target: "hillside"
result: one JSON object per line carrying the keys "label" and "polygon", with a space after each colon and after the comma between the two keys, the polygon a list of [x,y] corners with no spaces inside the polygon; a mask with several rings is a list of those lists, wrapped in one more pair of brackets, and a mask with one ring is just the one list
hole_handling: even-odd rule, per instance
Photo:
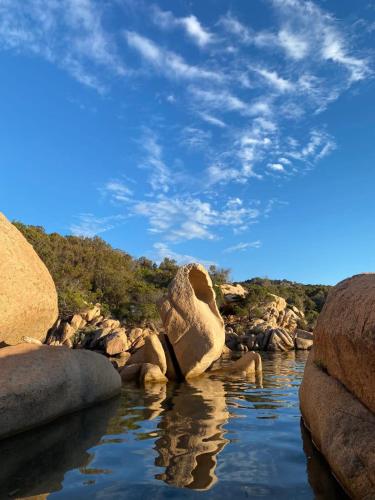
{"label": "hillside", "polygon": [[[63,317],[67,317],[83,308],[86,303],[100,302],[104,311],[131,324],[136,324],[149,320],[158,320],[156,302],[162,296],[178,267],[176,262],[166,257],[159,265],[144,257],[136,259],[121,250],[115,249],[99,237],[92,238],[71,236],[63,236],[57,233],[47,234],[42,227],[28,225],[18,222],[13,223],[32,245],[48,268],[55,282],[58,292],[60,313]],[[242,283],[249,291],[248,296],[230,310],[222,307],[222,313],[233,313],[245,317],[249,308],[261,302],[269,292],[284,297],[290,305],[294,305],[305,313],[308,325],[313,325],[323,305],[330,287],[321,285],[304,285],[284,280],[280,281],[257,278],[253,278]],[[211,266],[209,270],[215,286],[229,280],[229,270]],[[222,299],[218,290],[218,304],[222,306]]]}

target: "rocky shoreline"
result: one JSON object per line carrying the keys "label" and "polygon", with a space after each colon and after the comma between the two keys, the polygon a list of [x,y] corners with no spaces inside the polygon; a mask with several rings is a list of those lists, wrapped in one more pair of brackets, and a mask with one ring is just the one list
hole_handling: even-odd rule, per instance
{"label": "rocky shoreline", "polygon": [[[191,264],[180,267],[170,284],[167,293],[158,304],[162,326],[151,324],[130,328],[118,320],[103,315],[100,304],[92,305],[63,321],[58,319],[57,296],[52,278],[32,247],[12,224],[0,213],[0,272],[3,279],[0,283],[0,372],[3,382],[0,388],[0,439],[41,425],[114,396],[120,392],[122,383],[160,384],[198,377],[206,372],[229,374],[239,377],[258,376],[262,374],[262,362],[258,351],[283,352],[297,349],[310,350],[300,391],[301,414],[316,446],[322,452],[339,481],[352,498],[375,498],[375,394],[373,389],[375,366],[375,274],[362,274],[341,282],[331,290],[313,334],[299,327],[303,319],[303,313],[295,307],[290,307],[282,297],[270,293],[256,310],[250,307],[246,316],[227,315],[223,319],[217,306],[215,291],[209,274],[201,264]],[[233,303],[248,292],[239,285],[224,284],[221,291],[227,304]],[[233,353],[243,354],[239,359],[222,364],[220,358]]]}

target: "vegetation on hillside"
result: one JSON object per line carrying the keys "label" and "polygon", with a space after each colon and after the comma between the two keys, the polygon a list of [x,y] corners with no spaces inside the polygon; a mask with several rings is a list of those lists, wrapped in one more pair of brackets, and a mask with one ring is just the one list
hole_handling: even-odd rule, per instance
{"label": "vegetation on hillside", "polygon": [[274,294],[285,298],[289,306],[294,306],[304,313],[306,319],[300,322],[300,328],[313,329],[316,323],[317,317],[321,311],[331,287],[326,285],[307,285],[285,280],[272,280],[264,278],[254,278],[241,283],[248,291],[248,295],[234,306],[233,313],[242,316],[248,315],[249,309],[259,306],[269,298],[269,294]]}
{"label": "vegetation on hillside", "polygon": [[[86,304],[100,302],[105,312],[130,324],[138,324],[149,320],[158,321],[157,302],[165,292],[178,268],[176,261],[165,258],[159,265],[144,257],[136,259],[123,251],[115,249],[99,237],[87,237],[63,236],[57,233],[47,234],[42,227],[26,225],[19,222],[13,222],[32,245],[49,270],[55,282],[58,293],[60,313],[62,317],[67,317],[82,309]],[[294,305],[306,314],[306,326],[313,327],[317,317],[323,305],[330,287],[321,285],[304,285],[284,280],[280,281],[259,278],[255,278],[241,283],[249,292],[248,296],[229,309],[222,307],[222,314],[234,313],[240,316],[246,316],[249,311],[266,300],[269,292],[284,297],[290,305]],[[222,296],[218,285],[229,281],[229,270],[210,265],[209,271],[216,289],[218,305],[223,306]]]}
{"label": "vegetation on hillside", "polygon": [[[49,270],[54,280],[58,292],[59,308],[62,317],[67,317],[82,309],[86,303],[101,302],[103,311],[119,319],[126,321],[130,324],[139,324],[145,321],[158,319],[157,302],[166,291],[168,285],[174,276],[178,268],[176,261],[166,258],[158,265],[145,257],[135,259],[125,252],[113,248],[99,237],[87,238],[89,237],[63,236],[57,233],[47,234],[42,227],[27,225],[17,222],[13,223],[32,245]],[[215,285],[228,280],[229,271],[211,265],[210,273]]]}

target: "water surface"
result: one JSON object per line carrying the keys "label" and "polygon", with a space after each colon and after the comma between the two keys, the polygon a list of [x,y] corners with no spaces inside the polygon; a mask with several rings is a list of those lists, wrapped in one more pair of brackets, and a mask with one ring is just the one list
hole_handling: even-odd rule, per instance
{"label": "water surface", "polygon": [[1,442],[0,498],[22,498],[34,496],[65,499],[108,498],[144,499],[179,498],[225,498],[302,499],[332,499],[345,498],[323,459],[314,449],[307,431],[301,426],[298,402],[298,391],[307,354],[303,352],[263,355],[263,377],[246,379],[209,375],[181,384],[155,385],[145,389],[132,384],[125,386],[120,397],[87,410],[71,415],[49,425]]}

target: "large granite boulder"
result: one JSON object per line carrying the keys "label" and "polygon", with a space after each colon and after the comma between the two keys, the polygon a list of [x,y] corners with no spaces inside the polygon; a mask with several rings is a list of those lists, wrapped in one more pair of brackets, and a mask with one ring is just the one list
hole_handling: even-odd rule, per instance
{"label": "large granite boulder", "polygon": [[315,358],[321,365],[325,367],[329,374],[338,380],[353,394],[375,414],[375,273],[357,275],[343,281],[333,288],[328,297],[318,321],[314,334]]}
{"label": "large granite boulder", "polygon": [[202,265],[194,263],[180,268],[169,286],[167,297],[159,305],[160,313],[166,333],[178,365],[178,369],[185,378],[190,378],[202,374],[221,354],[225,340],[224,324],[217,307],[215,299],[215,294],[209,274]]}
{"label": "large granite boulder", "polygon": [[304,378],[300,390],[300,403],[304,422],[311,433],[314,444],[325,457],[336,477],[352,498],[365,499],[375,499],[375,415],[367,408],[337,380],[326,373],[314,359],[314,347],[310,353],[305,369]]}
{"label": "large granite boulder", "polygon": [[21,341],[22,336],[26,335],[44,341],[48,331],[54,324],[58,316],[57,295],[54,283],[46,267],[32,247],[18,230],[0,212],[0,342],[9,345],[14,345]]}
{"label": "large granite boulder", "polygon": [[340,283],[331,291],[320,315],[314,333],[314,346],[310,353],[300,391],[301,410],[305,424],[311,432],[313,440],[328,461],[334,473],[352,498],[375,499],[375,273],[355,276]]}
{"label": "large granite boulder", "polygon": [[20,344],[16,346],[6,347],[0,350],[0,438],[14,434],[43,424],[61,416],[91,405],[96,402],[110,398],[119,392],[121,387],[121,378],[108,359],[102,355],[85,350],[73,350],[63,347],[56,347],[44,345],[40,346],[29,344]]}

